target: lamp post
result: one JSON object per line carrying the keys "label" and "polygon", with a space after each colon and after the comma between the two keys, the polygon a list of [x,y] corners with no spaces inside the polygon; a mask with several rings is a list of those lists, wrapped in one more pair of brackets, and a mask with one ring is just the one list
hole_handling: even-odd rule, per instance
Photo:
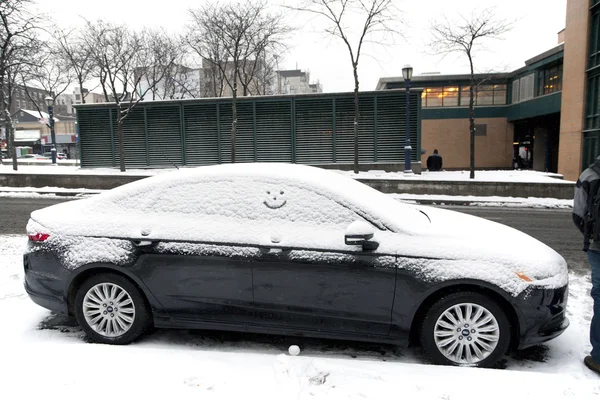
{"label": "lamp post", "polygon": [[402,69],[402,74],[404,79],[406,91],[406,141],[404,149],[405,149],[405,167],[404,174],[412,174],[411,161],[411,153],[412,149],[410,141],[410,111],[409,113],[410,106],[409,99],[410,87],[410,83],[413,73],[413,68],[407,64]]}
{"label": "lamp post", "polygon": [[57,154],[56,145],[56,140],[54,127],[53,104],[54,100],[51,96],[47,96],[45,99],[48,111],[49,119],[49,124],[51,136],[51,140],[52,144],[51,153],[52,165],[56,165]]}

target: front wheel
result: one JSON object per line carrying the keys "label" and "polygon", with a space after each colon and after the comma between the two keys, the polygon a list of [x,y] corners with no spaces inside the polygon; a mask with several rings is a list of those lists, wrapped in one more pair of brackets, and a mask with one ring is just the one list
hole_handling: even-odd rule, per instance
{"label": "front wheel", "polygon": [[84,282],[78,290],[75,299],[75,312],[78,323],[83,329],[88,337],[94,342],[112,344],[127,344],[138,338],[148,329],[151,322],[150,310],[141,291],[127,279],[119,275],[111,273],[103,273],[91,277]]}
{"label": "front wheel", "polygon": [[463,366],[488,367],[494,365],[508,350],[510,343],[510,325],[506,315],[496,302],[484,295],[474,292],[464,292],[447,295],[441,298],[430,307],[423,321],[420,337],[422,346],[427,356],[437,364]]}

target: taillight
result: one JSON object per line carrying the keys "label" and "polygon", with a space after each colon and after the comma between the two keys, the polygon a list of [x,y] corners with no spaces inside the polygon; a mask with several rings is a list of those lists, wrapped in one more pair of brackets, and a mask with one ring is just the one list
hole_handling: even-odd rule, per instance
{"label": "taillight", "polygon": [[35,233],[37,234],[32,234],[28,235],[30,241],[37,242],[42,242],[46,241],[49,237],[51,235],[44,233]]}

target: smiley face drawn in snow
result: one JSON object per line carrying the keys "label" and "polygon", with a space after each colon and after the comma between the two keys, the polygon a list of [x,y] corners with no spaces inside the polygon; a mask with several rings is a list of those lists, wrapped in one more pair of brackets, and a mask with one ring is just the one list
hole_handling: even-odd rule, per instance
{"label": "smiley face drawn in snow", "polygon": [[266,190],[266,197],[263,203],[266,206],[271,209],[278,209],[284,206],[288,202],[285,198],[285,192],[282,190]]}

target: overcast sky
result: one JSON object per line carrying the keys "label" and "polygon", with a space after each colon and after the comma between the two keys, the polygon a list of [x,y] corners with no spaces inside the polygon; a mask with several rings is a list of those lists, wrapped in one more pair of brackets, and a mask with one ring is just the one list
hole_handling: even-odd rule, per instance
{"label": "overcast sky", "polygon": [[[429,28],[431,21],[447,16],[451,20],[460,13],[469,15],[474,7],[478,9],[494,7],[498,18],[505,18],[515,21],[513,29],[500,41],[491,40],[485,43],[488,50],[479,52],[476,61],[476,68],[480,71],[509,71],[523,66],[526,60],[557,45],[557,33],[565,26],[566,0],[394,0],[399,12],[398,25],[404,36],[388,40],[385,47],[366,45],[359,66],[360,90],[374,90],[380,77],[399,76],[403,65],[408,63],[413,66],[416,74],[436,71],[443,74],[454,73],[468,73],[468,63],[463,56],[439,56],[428,54]],[[75,0],[37,0],[37,7],[63,26],[77,26],[82,24],[82,17],[90,20],[101,19],[118,23],[128,23],[132,28],[151,27],[162,27],[173,32],[183,32],[188,21],[188,9],[196,7],[203,0],[103,0],[97,1]],[[320,81],[325,92],[353,91],[352,71],[347,48],[339,39],[326,37],[322,31],[326,22],[307,14],[291,12],[287,13],[289,23],[299,28],[289,40],[290,48],[280,66],[281,69],[300,69],[310,71],[311,81]],[[302,0],[272,0],[273,10],[280,4],[298,4]]]}

